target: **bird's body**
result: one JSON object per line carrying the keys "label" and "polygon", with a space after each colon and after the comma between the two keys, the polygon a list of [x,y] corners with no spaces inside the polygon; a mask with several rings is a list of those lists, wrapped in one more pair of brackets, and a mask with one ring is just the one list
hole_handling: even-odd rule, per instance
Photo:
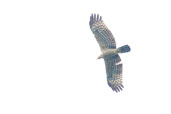
{"label": "bird's body", "polygon": [[105,58],[109,56],[115,55],[119,52],[118,51],[117,49],[106,49],[108,50],[103,50],[102,53],[98,58],[98,59],[103,58]]}
{"label": "bird's body", "polygon": [[104,24],[101,16],[94,14],[94,15],[92,14],[90,18],[90,23],[89,21],[90,28],[92,31],[101,49],[102,53],[98,58],[98,59],[103,58],[105,62],[107,77],[108,84],[113,90],[117,92],[123,89],[122,80],[122,64],[120,62],[121,60],[119,55],[117,54],[122,53],[128,52],[130,51],[130,47],[127,45],[121,46],[123,47],[116,48],[116,43],[114,38],[112,34],[105,24]]}

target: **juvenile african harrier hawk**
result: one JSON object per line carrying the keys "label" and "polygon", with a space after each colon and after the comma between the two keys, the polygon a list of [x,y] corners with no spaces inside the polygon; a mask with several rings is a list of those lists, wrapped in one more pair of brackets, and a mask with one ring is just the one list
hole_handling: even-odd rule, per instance
{"label": "juvenile african harrier hawk", "polygon": [[103,58],[105,62],[107,76],[107,80],[108,84],[112,89],[112,90],[117,92],[121,91],[124,86],[122,84],[122,64],[118,62],[122,61],[121,60],[119,55],[117,54],[121,53],[125,53],[130,51],[130,47],[127,45],[121,46],[123,47],[116,48],[116,45],[115,40],[112,34],[105,24],[104,23],[101,16],[94,14],[93,16],[93,13],[90,17],[90,23],[89,21],[90,28],[94,35],[101,49],[102,53],[98,58],[98,59]]}

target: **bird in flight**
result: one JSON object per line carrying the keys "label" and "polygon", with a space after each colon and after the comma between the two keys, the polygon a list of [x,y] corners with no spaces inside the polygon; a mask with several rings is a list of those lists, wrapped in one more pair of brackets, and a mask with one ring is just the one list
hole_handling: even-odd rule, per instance
{"label": "bird in flight", "polygon": [[105,63],[107,78],[108,85],[112,88],[112,90],[117,92],[121,91],[124,87],[122,83],[122,65],[120,57],[118,54],[121,53],[125,53],[130,51],[130,49],[129,45],[125,45],[118,48],[116,48],[116,43],[114,37],[111,32],[104,23],[101,16],[94,14],[93,13],[90,17],[90,21],[89,22],[90,28],[94,35],[101,49],[102,54],[98,57],[98,59],[103,58]]}

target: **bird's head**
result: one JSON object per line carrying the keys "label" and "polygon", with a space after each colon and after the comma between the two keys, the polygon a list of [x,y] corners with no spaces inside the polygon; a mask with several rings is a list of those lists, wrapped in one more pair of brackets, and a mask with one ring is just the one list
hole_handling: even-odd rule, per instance
{"label": "bird's head", "polygon": [[102,54],[96,59],[100,59],[103,58],[103,54]]}

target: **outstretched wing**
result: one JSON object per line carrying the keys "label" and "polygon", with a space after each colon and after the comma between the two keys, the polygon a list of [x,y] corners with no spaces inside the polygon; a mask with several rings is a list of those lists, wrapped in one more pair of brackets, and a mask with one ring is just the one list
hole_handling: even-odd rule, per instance
{"label": "outstretched wing", "polygon": [[117,92],[121,91],[124,86],[122,84],[122,64],[116,64],[118,63],[122,60],[120,59],[119,55],[113,55],[115,56],[110,56],[106,58],[104,58],[106,68],[107,78],[108,84],[112,89],[113,90]]}
{"label": "outstretched wing", "polygon": [[95,36],[96,39],[102,51],[103,50],[111,48],[116,48],[116,45],[115,40],[112,34],[105,24],[104,24],[101,15],[100,18],[98,14],[97,17],[95,13],[93,16],[93,13],[90,17],[90,23],[89,21],[90,28]]}

